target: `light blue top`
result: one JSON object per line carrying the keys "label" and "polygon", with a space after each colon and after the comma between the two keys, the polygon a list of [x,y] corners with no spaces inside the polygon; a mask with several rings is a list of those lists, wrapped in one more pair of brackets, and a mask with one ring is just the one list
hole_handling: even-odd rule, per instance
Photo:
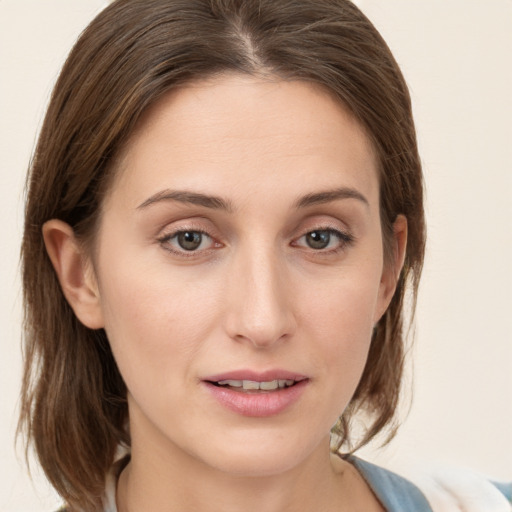
{"label": "light blue top", "polygon": [[512,504],[512,482],[510,483],[492,482],[495,487],[505,496],[508,501]]}
{"label": "light blue top", "polygon": [[[433,511],[425,496],[416,485],[404,478],[388,470],[365,461],[353,456],[346,458],[357,469],[382,504],[388,512],[433,512]],[[501,494],[505,497],[508,502],[512,504],[512,483],[501,483],[491,482]]]}
{"label": "light blue top", "polygon": [[346,459],[349,462],[357,469],[376,496],[388,512],[433,512],[428,502],[422,493],[414,484],[402,477],[390,471],[352,456]]}

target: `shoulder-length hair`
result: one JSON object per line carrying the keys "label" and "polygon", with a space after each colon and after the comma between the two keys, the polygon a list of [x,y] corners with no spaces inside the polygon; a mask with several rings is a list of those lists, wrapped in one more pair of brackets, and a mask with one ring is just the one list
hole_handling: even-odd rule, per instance
{"label": "shoulder-length hair", "polygon": [[[399,213],[406,216],[408,223],[407,254],[395,294],[387,311],[375,327],[366,368],[350,404],[333,430],[342,445],[350,447],[350,422],[358,411],[365,411],[370,419],[362,445],[393,423],[398,401],[403,368],[405,315],[413,315],[424,250],[423,184],[409,94],[403,76],[387,45],[369,20],[349,0],[116,0],[95,18],[83,33],[70,53],[53,92],[29,172],[22,260],[25,313],[25,370],[22,393],[20,431],[25,431],[51,483],[73,509],[99,510],[105,478],[120,443],[128,446],[126,388],[113,357],[104,330],[90,330],[78,321],[63,295],[43,243],[42,224],[53,217],[67,222],[84,243],[93,240],[101,204],[112,178],[115,159],[143,112],[171,89],[190,82],[226,72],[234,72],[313,82],[327,89],[346,106],[366,130],[378,158],[380,187],[380,210],[385,252],[388,258],[394,220]],[[413,299],[404,311],[404,296],[408,288]]]}

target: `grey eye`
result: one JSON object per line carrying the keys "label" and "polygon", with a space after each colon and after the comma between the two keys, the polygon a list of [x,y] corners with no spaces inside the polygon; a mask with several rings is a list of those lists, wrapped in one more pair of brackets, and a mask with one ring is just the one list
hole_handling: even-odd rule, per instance
{"label": "grey eye", "polygon": [[308,246],[313,249],[322,249],[326,248],[329,244],[331,240],[331,233],[328,231],[322,231],[313,231],[305,235],[305,239]]}
{"label": "grey eye", "polygon": [[202,233],[198,232],[190,231],[185,231],[177,234],[176,239],[178,244],[183,250],[188,251],[193,251],[199,248],[201,245],[203,237]]}

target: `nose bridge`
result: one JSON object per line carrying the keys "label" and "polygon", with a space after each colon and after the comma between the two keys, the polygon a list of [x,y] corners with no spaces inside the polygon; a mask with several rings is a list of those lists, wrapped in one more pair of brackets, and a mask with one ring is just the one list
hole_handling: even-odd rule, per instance
{"label": "nose bridge", "polygon": [[286,270],[277,250],[270,244],[251,244],[238,252],[235,257],[229,279],[230,309],[227,314],[228,320],[228,330],[231,337],[240,340],[244,339],[259,347],[269,346],[291,334],[294,329],[295,322],[291,305],[290,289],[286,284]]}

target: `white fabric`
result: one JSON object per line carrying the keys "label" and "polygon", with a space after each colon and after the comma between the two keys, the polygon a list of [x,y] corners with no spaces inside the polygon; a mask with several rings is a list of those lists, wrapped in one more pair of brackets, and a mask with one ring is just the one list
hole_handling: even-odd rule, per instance
{"label": "white fabric", "polygon": [[117,480],[116,471],[111,470],[107,477],[106,483],[105,494],[103,498],[103,512],[117,512],[116,499],[116,490]]}
{"label": "white fabric", "polygon": [[421,490],[429,502],[434,512],[512,512],[512,506],[501,492],[486,478],[470,471],[457,468],[437,468],[428,472],[416,473],[410,478]]}

